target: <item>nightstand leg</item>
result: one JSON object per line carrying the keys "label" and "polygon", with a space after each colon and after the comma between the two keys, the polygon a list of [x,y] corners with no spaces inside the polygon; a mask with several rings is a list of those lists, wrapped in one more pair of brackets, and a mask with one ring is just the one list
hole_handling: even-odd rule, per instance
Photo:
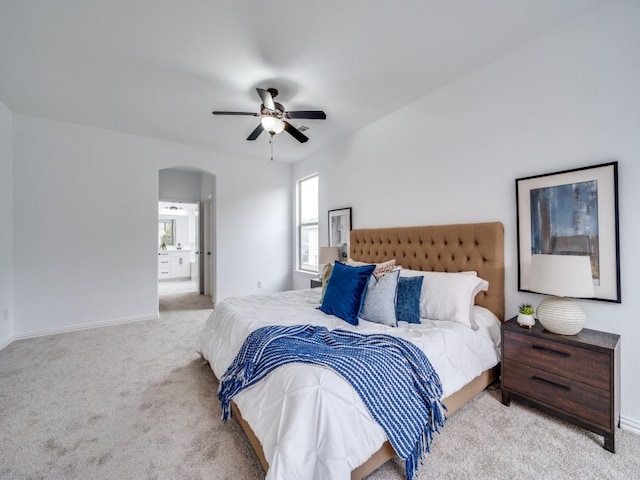
{"label": "nightstand leg", "polygon": [[503,405],[508,406],[510,405],[510,397],[508,392],[503,389],[502,392],[502,401]]}
{"label": "nightstand leg", "polygon": [[615,434],[610,435],[604,436],[604,448],[609,451],[613,453],[615,453]]}

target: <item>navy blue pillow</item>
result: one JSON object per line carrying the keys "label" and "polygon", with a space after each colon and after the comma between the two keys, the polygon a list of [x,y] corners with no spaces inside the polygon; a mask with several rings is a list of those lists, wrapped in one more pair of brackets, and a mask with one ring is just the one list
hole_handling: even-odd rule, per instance
{"label": "navy blue pillow", "polygon": [[411,323],[420,324],[420,298],[423,280],[423,276],[416,276],[414,277],[400,277],[398,282],[396,306],[396,316],[398,321],[404,321]]}
{"label": "navy blue pillow", "polygon": [[365,292],[369,278],[375,269],[376,265],[367,265],[354,267],[336,261],[333,267],[320,308],[325,313],[335,315],[353,325],[358,325],[358,319],[360,311],[362,307]]}

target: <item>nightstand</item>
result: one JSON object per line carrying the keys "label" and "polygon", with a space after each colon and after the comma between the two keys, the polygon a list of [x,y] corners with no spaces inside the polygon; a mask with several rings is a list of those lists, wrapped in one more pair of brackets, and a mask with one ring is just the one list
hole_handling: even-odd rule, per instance
{"label": "nightstand", "polygon": [[502,325],[502,373],[501,377],[502,403],[508,406],[512,398],[522,401],[557,417],[604,436],[604,448],[615,453],[615,430],[619,426],[620,408],[620,335],[585,329],[572,336],[559,335],[547,331],[538,322],[532,329],[520,327],[514,317]]}
{"label": "nightstand", "polygon": [[322,281],[317,279],[311,279],[310,282],[310,288],[322,287]]}

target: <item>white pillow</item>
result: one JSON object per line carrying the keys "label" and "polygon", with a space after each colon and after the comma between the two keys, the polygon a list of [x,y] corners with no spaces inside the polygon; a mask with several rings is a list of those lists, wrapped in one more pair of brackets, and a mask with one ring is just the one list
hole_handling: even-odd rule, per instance
{"label": "white pillow", "polygon": [[477,276],[477,272],[461,272],[457,273],[435,272],[427,272],[411,270],[401,270],[401,276],[423,276],[423,282],[420,303],[420,316],[433,320],[446,320],[455,321],[468,326],[474,330],[479,329],[472,317],[472,308],[475,302],[475,296],[481,291],[486,291],[489,285],[487,281]]}

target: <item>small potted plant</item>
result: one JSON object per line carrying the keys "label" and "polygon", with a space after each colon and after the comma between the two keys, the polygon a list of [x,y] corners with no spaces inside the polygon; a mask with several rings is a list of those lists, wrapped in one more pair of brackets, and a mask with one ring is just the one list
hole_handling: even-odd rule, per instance
{"label": "small potted plant", "polygon": [[524,303],[519,305],[518,312],[517,321],[521,326],[531,328],[535,323],[534,315],[535,311],[531,304]]}

